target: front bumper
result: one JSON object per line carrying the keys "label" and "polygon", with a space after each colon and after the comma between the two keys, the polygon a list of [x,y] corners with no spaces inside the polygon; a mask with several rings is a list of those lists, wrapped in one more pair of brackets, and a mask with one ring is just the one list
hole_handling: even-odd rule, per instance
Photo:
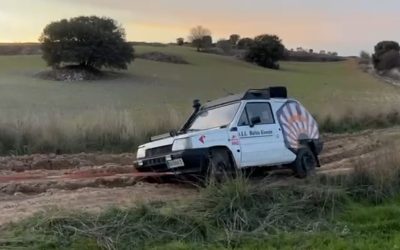
{"label": "front bumper", "polygon": [[[165,155],[161,155],[154,157],[149,157],[136,160],[134,163],[135,168],[140,172],[165,172],[188,173],[200,173],[205,170],[208,165],[208,155],[209,153],[207,149],[190,149],[186,150],[174,152]],[[168,161],[175,159],[182,159],[184,163],[184,166],[172,168],[168,167]]]}

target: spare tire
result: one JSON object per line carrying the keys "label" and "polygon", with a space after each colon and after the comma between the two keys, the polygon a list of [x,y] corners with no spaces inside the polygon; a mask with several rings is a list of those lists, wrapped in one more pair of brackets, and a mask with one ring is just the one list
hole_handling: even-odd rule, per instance
{"label": "spare tire", "polygon": [[314,153],[312,151],[308,146],[301,148],[298,150],[297,157],[294,163],[293,164],[293,169],[297,178],[305,178],[308,176],[315,174],[315,168],[317,167],[318,163]]}

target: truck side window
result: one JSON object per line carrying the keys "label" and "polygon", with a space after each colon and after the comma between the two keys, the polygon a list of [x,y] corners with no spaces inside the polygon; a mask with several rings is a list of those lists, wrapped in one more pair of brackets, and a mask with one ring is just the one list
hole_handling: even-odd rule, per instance
{"label": "truck side window", "polygon": [[238,126],[248,126],[250,125],[249,122],[246,112],[246,110],[243,110],[243,111],[238,123]]}
{"label": "truck side window", "polygon": [[261,122],[257,124],[273,124],[274,122],[274,118],[273,116],[271,107],[269,103],[249,103],[246,105],[247,115],[248,113],[248,118],[250,121],[254,118],[259,117]]}

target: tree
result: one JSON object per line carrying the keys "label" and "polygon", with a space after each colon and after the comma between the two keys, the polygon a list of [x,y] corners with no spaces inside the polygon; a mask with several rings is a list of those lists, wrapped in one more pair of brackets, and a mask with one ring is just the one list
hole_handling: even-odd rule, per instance
{"label": "tree", "polygon": [[[211,32],[207,29],[202,27],[203,26],[198,26],[191,29],[189,37],[189,41],[191,41],[192,45],[196,47],[198,52],[199,51],[207,47],[207,46],[211,46],[209,45],[212,44]],[[211,40],[211,44],[210,41],[210,39]]]}
{"label": "tree", "polygon": [[394,68],[400,67],[400,56],[398,51],[394,50],[390,50],[388,51],[379,57],[379,60],[375,61],[375,69],[380,70],[378,71],[390,70]]}
{"label": "tree", "polygon": [[231,41],[229,40],[222,39],[220,40],[216,43],[216,47],[221,49],[224,53],[225,54],[227,55],[231,54],[233,46]]}
{"label": "tree", "polygon": [[203,36],[201,44],[202,44],[202,48],[207,48],[211,47],[213,43],[212,38],[210,35],[206,35],[208,36]]}
{"label": "tree", "polygon": [[233,46],[236,46],[237,45],[239,40],[240,40],[240,35],[236,34],[232,34],[232,36],[231,34],[229,40]]}
{"label": "tree", "polygon": [[245,57],[246,61],[252,62],[264,67],[275,69],[279,69],[278,60],[282,59],[284,55],[285,49],[284,45],[283,45],[281,40],[278,36],[274,35],[268,35],[267,34],[258,36],[254,39],[254,43],[249,49]]}
{"label": "tree", "polygon": [[238,49],[248,49],[252,46],[254,42],[253,39],[249,38],[243,38],[239,40],[237,45]]}
{"label": "tree", "polygon": [[49,66],[56,67],[63,65],[77,65],[89,69],[111,68],[116,69],[126,69],[128,64],[134,60],[134,49],[125,39],[125,30],[112,19],[103,17],[101,18],[94,16],[87,17],[82,16],[80,17],[72,18],[68,20],[64,19],[60,21],[51,23],[45,27],[40,39],[43,54],[43,58]]}
{"label": "tree", "polygon": [[380,41],[375,47],[375,52],[372,57],[372,61],[375,68],[375,69],[380,70],[389,70],[391,69],[399,66],[399,60],[398,60],[400,56],[399,51],[400,51],[400,47],[398,43],[394,41]]}
{"label": "tree", "polygon": [[177,38],[177,45],[181,46],[184,45],[184,38]]}
{"label": "tree", "polygon": [[360,54],[359,64],[368,64],[366,65],[370,64],[371,60],[371,57],[369,53],[365,51],[361,51]]}

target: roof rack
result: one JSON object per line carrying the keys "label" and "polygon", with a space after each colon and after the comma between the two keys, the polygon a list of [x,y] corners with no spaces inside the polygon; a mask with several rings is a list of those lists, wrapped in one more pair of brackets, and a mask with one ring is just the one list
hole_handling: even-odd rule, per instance
{"label": "roof rack", "polygon": [[209,101],[203,105],[201,109],[207,109],[207,108],[242,100],[267,99],[274,98],[281,98],[286,99],[287,97],[287,91],[286,87],[268,87],[270,88],[258,89],[250,89],[244,93],[233,95],[226,96],[226,97],[211,101]]}

